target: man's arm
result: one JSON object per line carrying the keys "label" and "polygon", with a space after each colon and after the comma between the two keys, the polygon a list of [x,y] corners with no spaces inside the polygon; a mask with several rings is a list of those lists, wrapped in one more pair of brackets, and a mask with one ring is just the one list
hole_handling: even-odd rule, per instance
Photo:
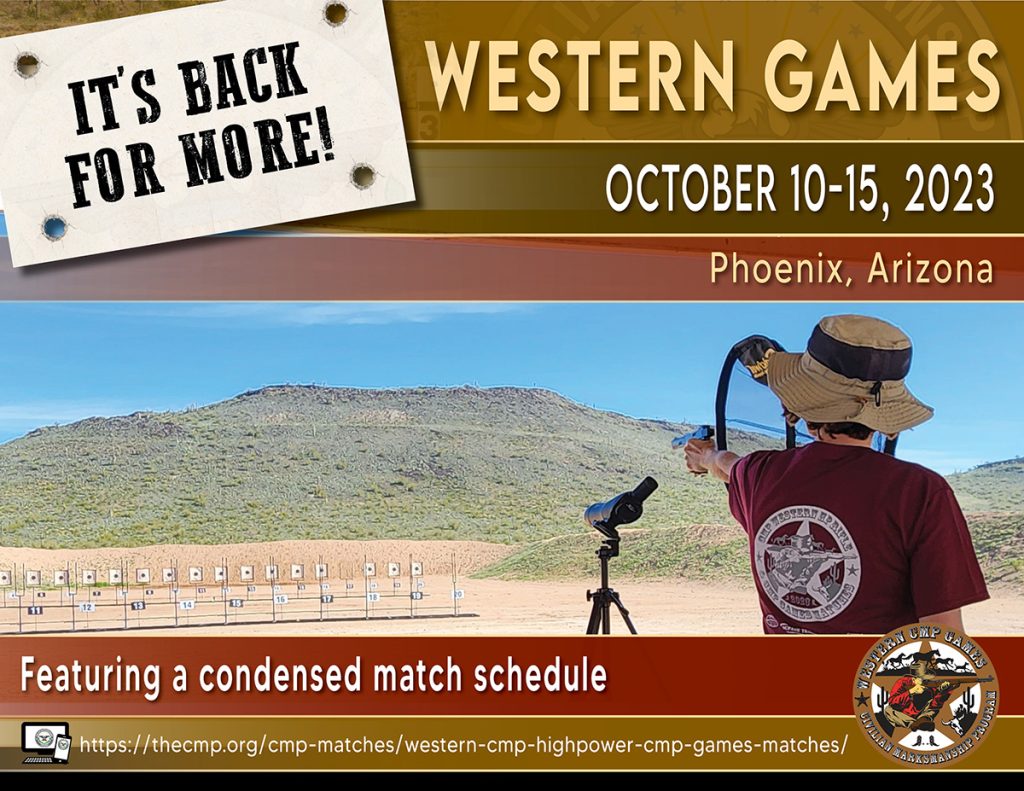
{"label": "man's arm", "polygon": [[691,439],[684,448],[688,470],[697,474],[705,474],[709,473],[723,481],[729,482],[733,466],[740,460],[740,456],[730,451],[719,451],[712,440],[701,440]]}
{"label": "man's arm", "polygon": [[921,623],[936,624],[950,628],[963,634],[965,632],[962,615],[962,608],[956,609],[929,615],[919,615],[918,618]]}

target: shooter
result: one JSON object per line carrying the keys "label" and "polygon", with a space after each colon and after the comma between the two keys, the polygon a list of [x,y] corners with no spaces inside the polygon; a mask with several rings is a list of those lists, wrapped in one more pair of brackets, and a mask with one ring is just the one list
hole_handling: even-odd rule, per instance
{"label": "shooter", "polygon": [[[752,568],[759,595],[765,633],[886,633],[910,622],[933,623],[964,631],[961,607],[989,598],[965,519],[949,484],[938,473],[892,456],[897,436],[931,419],[934,411],[912,395],[905,383],[912,357],[911,339],[896,326],[868,316],[844,315],[821,319],[802,354],[791,354],[761,342],[761,360],[742,360],[755,379],[762,379],[781,402],[787,425],[787,449],[757,451],[742,457],[724,447],[724,420],[719,420],[718,445],[709,436],[685,441],[686,464],[692,473],[710,473],[728,484],[731,511],[750,539]],[[792,440],[794,427],[802,418],[813,441],[800,448]],[[886,453],[873,450],[876,432],[886,438]]]}

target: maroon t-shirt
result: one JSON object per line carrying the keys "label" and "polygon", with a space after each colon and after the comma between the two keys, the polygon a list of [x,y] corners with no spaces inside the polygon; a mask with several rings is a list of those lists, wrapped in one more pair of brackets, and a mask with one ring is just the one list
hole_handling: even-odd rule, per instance
{"label": "maroon t-shirt", "polygon": [[731,511],[749,535],[753,575],[758,588],[765,633],[854,633],[881,634],[916,621],[920,616],[946,611],[989,598],[964,517],[949,485],[938,473],[867,448],[815,442],[795,450],[755,452],[739,460],[732,470],[729,489]]}

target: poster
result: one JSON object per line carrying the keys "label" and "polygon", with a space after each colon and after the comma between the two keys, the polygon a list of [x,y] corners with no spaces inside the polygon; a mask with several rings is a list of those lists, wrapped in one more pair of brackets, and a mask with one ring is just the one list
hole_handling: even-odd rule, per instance
{"label": "poster", "polygon": [[[1013,675],[1024,660],[1022,344],[1024,271],[1021,261],[1023,2],[811,2],[439,0],[59,2],[0,3],[0,55],[11,62],[0,82],[0,330],[7,336],[0,404],[0,769],[11,770],[486,772],[874,772],[1020,771],[1024,704]],[[50,216],[66,221],[60,239],[46,236]]]}

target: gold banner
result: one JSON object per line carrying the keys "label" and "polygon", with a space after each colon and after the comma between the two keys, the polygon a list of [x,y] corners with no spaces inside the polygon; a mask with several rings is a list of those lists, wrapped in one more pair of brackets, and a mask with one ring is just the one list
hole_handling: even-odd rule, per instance
{"label": "gold banner", "polygon": [[[525,2],[521,0],[387,0],[385,4],[409,139],[427,141],[486,140],[610,140],[836,139],[890,140],[1024,139],[1024,125],[1017,87],[1024,84],[1021,32],[1024,28],[1024,2],[965,2],[908,0],[847,2]],[[209,0],[104,0],[90,3],[47,1],[0,3],[0,36],[194,4]],[[870,112],[872,85],[878,85],[883,68],[890,81],[910,62],[918,99],[911,110],[904,101]],[[831,104],[823,111],[816,110],[838,44],[859,108]],[[800,81],[810,79],[812,87],[799,111],[782,110],[770,91],[765,71],[777,45],[797,41],[804,55],[783,57],[770,76],[780,95],[798,95]],[[439,107],[438,81],[453,45],[460,69],[466,72],[472,42],[478,42],[464,104],[450,83]],[[707,64],[724,71],[725,41],[732,42],[732,88],[727,101],[695,74],[707,75]],[[994,110],[978,112],[967,104],[969,94],[987,95],[987,84],[977,75],[990,73],[1000,92]],[[666,88],[658,88],[657,75],[675,56],[679,67],[673,82],[675,106]],[[933,94],[956,99],[955,111],[929,109]],[[994,56],[970,49],[978,41],[991,41]],[[579,52],[599,50],[584,62]],[[703,91],[703,110],[696,97]]]}
{"label": "gold banner", "polygon": [[[537,717],[235,718],[75,718],[68,722],[73,744],[68,765],[76,769],[192,770],[203,769],[272,770],[276,769],[419,770],[485,769],[604,770],[809,769],[822,770],[894,768],[898,763],[882,755],[867,741],[854,717],[785,717],[717,718]],[[956,769],[1019,769],[1019,744],[1024,735],[1024,717],[1000,717],[983,745],[957,763]],[[24,767],[20,720],[0,720],[0,769]]]}

